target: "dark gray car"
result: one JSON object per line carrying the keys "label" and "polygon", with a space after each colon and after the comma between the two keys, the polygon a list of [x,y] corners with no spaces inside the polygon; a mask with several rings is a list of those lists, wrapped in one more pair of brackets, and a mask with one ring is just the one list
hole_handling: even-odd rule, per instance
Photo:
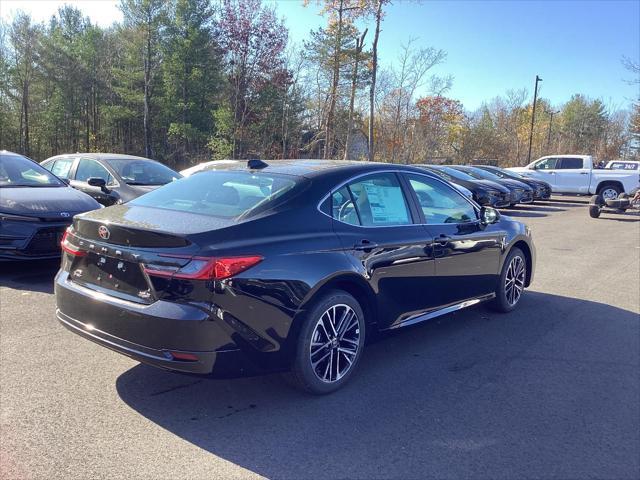
{"label": "dark gray car", "polygon": [[59,177],[68,180],[71,186],[88,194],[105,206],[124,203],[136,198],[145,193],[182,177],[182,175],[159,162],[146,158],[128,155],[105,153],[75,153],[52,157],[42,162],[43,166]]}
{"label": "dark gray car", "polygon": [[41,259],[54,258],[60,256],[60,241],[65,230],[71,224],[74,215],[101,208],[101,205],[89,196],[72,188],[31,159],[8,151],[0,151],[0,261],[7,260]]}

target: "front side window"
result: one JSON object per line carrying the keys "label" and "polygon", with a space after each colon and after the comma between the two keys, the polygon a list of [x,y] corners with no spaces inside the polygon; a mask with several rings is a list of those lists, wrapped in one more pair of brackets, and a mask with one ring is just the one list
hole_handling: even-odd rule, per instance
{"label": "front side window", "polygon": [[547,170],[554,169],[556,168],[557,158],[547,158],[543,160],[542,160],[535,165],[535,169],[538,170]]}
{"label": "front side window", "polygon": [[113,184],[113,178],[105,168],[96,161],[91,159],[81,159],[76,171],[75,180],[87,183],[89,178],[99,178],[104,179],[107,185]]}
{"label": "front side window", "polygon": [[407,177],[412,188],[416,195],[420,207],[424,215],[427,224],[464,223],[473,222],[477,220],[477,216],[475,208],[459,193],[451,188],[436,180],[417,175],[407,174]]}
{"label": "front side window", "polygon": [[559,164],[556,168],[561,169],[583,169],[583,160],[580,158],[561,158]]}
{"label": "front side window", "polygon": [[[347,187],[350,197],[344,197],[347,204],[342,206],[342,214],[339,210],[335,218],[340,219],[341,214],[345,219],[345,223],[355,224],[357,218],[362,226],[376,227],[383,226],[395,226],[412,224],[410,212],[399,181],[394,173],[381,173],[371,175],[357,180],[351,183]],[[335,193],[342,199],[344,188]],[[347,203],[352,201],[352,206]],[[353,207],[354,212],[349,211]],[[357,217],[353,216],[355,212]]]}

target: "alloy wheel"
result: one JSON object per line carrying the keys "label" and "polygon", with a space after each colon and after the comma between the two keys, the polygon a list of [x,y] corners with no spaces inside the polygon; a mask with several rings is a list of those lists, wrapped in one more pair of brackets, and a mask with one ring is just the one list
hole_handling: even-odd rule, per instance
{"label": "alloy wheel", "polygon": [[605,188],[601,193],[603,199],[608,200],[613,200],[617,198],[618,197],[618,193],[616,189],[612,188]]}
{"label": "alloy wheel", "polygon": [[505,291],[506,299],[510,306],[514,306],[519,300],[524,289],[526,274],[526,265],[524,259],[520,256],[516,254],[511,260],[508,266],[505,278]]}
{"label": "alloy wheel", "polygon": [[345,304],[338,304],[331,307],[322,314],[316,324],[312,333],[309,356],[313,372],[323,382],[332,383],[341,379],[351,368],[359,354],[360,342],[360,333],[359,320],[355,311],[349,306]]}

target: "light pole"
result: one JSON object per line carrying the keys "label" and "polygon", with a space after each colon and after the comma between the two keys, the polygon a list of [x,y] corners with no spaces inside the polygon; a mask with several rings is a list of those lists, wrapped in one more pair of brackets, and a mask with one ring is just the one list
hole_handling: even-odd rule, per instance
{"label": "light pole", "polygon": [[551,111],[547,112],[550,116],[550,118],[548,130],[548,136],[547,149],[551,148],[550,147],[551,135],[553,118],[555,114],[559,113],[559,111]]}
{"label": "light pole", "polygon": [[529,143],[528,156],[527,164],[529,164],[531,160],[531,154],[533,134],[534,123],[535,119],[535,114],[537,97],[538,83],[543,80],[536,74],[535,84],[534,95],[532,115],[530,135]]}

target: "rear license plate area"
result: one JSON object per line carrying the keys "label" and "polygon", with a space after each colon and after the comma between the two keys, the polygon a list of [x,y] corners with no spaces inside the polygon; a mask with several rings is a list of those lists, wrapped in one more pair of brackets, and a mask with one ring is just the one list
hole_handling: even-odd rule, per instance
{"label": "rear license plate area", "polygon": [[141,264],[92,252],[87,252],[86,256],[77,258],[70,270],[70,277],[72,281],[90,287],[97,287],[101,290],[106,290],[121,293],[133,297],[139,302],[146,303],[151,299],[151,290],[141,269]]}

